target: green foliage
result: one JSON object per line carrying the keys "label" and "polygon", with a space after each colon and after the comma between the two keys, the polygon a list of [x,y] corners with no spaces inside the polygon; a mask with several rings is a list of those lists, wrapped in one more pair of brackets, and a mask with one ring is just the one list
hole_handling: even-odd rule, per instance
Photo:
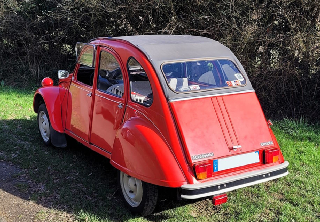
{"label": "green foliage", "polygon": [[288,117],[300,118],[301,117],[320,119],[317,110],[320,110],[318,85],[320,84],[319,69],[320,64],[319,55],[320,25],[319,20],[320,2],[311,0],[259,0],[249,1],[241,0],[237,1],[189,0],[178,1],[166,0],[137,1],[129,0],[112,0],[108,1],[96,0],[78,0],[74,1],[60,0],[31,0],[27,1],[15,0],[5,0],[0,3],[0,81],[4,80],[7,85],[17,84],[22,85],[27,81],[38,82],[44,77],[48,76],[56,78],[57,69],[67,69],[71,72],[75,63],[74,48],[75,43],[79,41],[86,42],[91,39],[100,36],[114,36],[144,34],[188,34],[205,36],[219,41],[228,46],[236,55],[243,64],[255,88],[267,116]]}

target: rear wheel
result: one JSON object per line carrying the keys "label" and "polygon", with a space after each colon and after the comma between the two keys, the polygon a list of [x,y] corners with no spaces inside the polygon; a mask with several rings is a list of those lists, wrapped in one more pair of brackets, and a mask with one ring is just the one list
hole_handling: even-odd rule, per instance
{"label": "rear wheel", "polygon": [[122,196],[124,200],[126,205],[131,212],[140,214],[144,216],[151,214],[155,208],[158,198],[158,186],[152,185],[130,176],[120,171],[119,174],[119,181],[121,189]]}
{"label": "rear wheel", "polygon": [[50,134],[51,136],[50,125],[50,121],[47,109],[44,103],[43,103],[39,106],[37,119],[38,121],[38,126],[40,134],[45,145],[50,145],[51,143]]}

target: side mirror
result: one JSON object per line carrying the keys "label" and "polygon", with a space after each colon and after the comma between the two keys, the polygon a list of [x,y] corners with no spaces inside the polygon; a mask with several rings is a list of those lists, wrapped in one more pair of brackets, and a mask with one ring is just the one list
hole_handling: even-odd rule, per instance
{"label": "side mirror", "polygon": [[69,76],[69,72],[65,70],[59,70],[58,73],[58,78],[60,79],[64,79],[68,77]]}

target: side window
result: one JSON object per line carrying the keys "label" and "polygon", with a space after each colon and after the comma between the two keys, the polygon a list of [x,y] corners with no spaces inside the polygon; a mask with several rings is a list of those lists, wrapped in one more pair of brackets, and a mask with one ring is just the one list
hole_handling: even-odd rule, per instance
{"label": "side window", "polygon": [[145,71],[142,67],[137,60],[132,57],[128,60],[128,61],[127,65],[129,77],[130,85],[131,96],[131,100],[144,105],[147,106],[151,106],[151,105],[153,101],[153,95],[150,83],[147,75]]}
{"label": "side window", "polygon": [[93,47],[94,46],[88,46],[83,49],[83,53],[81,53],[78,63],[80,64],[77,75],[77,80],[87,85],[91,86],[93,85],[94,69],[95,66],[94,61],[94,55],[95,51]]}
{"label": "side window", "polygon": [[98,90],[106,92],[115,96],[122,97],[124,93],[124,90],[123,75],[121,71],[120,66],[115,57],[111,54],[106,51],[101,51],[100,56],[99,70],[97,84],[97,88]]}

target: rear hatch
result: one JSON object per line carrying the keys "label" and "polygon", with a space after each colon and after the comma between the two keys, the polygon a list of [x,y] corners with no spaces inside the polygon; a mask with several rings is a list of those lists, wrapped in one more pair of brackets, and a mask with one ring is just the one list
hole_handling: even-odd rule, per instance
{"label": "rear hatch", "polygon": [[[180,135],[184,145],[185,151],[191,165],[197,162],[209,159],[214,159],[214,171],[229,169],[259,162],[261,160],[262,154],[259,150],[273,145],[272,138],[269,131],[267,123],[258,100],[255,92],[237,94],[185,100],[170,102]],[[219,159],[219,170],[217,159]]]}

